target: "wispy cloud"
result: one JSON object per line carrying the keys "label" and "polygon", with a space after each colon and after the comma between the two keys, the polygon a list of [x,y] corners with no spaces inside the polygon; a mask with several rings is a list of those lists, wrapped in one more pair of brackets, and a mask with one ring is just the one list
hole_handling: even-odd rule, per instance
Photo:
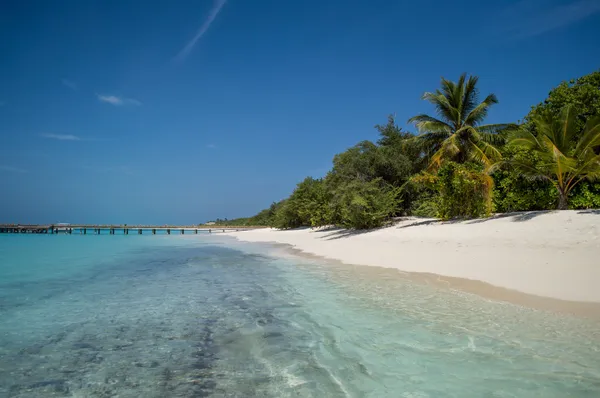
{"label": "wispy cloud", "polygon": [[208,143],[207,148],[212,149],[218,148],[217,147],[217,145],[213,144],[209,144]]}
{"label": "wispy cloud", "polygon": [[512,36],[516,38],[526,38],[540,35],[559,28],[568,26],[593,15],[600,12],[600,0],[566,0],[561,1],[535,0],[522,0],[504,11],[504,18],[500,19],[505,22],[504,30]]}
{"label": "wispy cloud", "polygon": [[62,78],[64,79],[61,79],[62,84],[67,87],[74,91],[78,90],[78,87],[76,83],[70,80],[66,79]]}
{"label": "wispy cloud", "polygon": [[27,173],[27,170],[10,166],[2,165],[0,165],[0,170],[3,171],[18,173]]}
{"label": "wispy cloud", "polygon": [[226,2],[226,0],[214,0],[214,4],[209,13],[209,14],[195,35],[178,54],[175,59],[181,63],[190,53],[197,42],[206,33]]}
{"label": "wispy cloud", "polygon": [[125,98],[112,95],[103,95],[97,94],[97,97],[99,101],[103,102],[108,103],[115,106],[131,105],[140,106],[141,102],[135,99],[129,98]]}
{"label": "wispy cloud", "polygon": [[74,135],[60,134],[46,133],[42,133],[44,134],[40,134],[41,137],[63,141],[80,141],[83,140],[79,137]]}

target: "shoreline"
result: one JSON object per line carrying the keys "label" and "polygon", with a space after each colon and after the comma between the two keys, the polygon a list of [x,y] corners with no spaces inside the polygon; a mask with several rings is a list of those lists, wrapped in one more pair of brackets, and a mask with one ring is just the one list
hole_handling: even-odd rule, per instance
{"label": "shoreline", "polygon": [[244,231],[224,234],[246,242],[283,244],[291,248],[293,252],[346,264],[390,268],[410,274],[411,279],[467,292],[487,298],[540,309],[600,316],[600,288],[596,285],[600,279],[600,211],[555,211],[505,214],[488,219],[444,222],[438,220],[408,217],[388,227],[367,231],[351,231],[337,228],[321,229],[301,229],[280,231],[271,229]]}

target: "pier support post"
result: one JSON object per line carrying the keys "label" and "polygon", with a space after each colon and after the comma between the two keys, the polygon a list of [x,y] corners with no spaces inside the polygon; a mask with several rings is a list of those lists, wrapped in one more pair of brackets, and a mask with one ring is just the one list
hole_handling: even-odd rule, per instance
{"label": "pier support post", "polygon": [[87,228],[83,228],[83,234],[86,235],[87,233]]}
{"label": "pier support post", "polygon": [[195,229],[195,234],[199,233],[198,232],[198,229]]}
{"label": "pier support post", "polygon": [[72,228],[69,228],[68,230],[69,234],[72,234]]}
{"label": "pier support post", "polygon": [[156,233],[156,229],[152,229],[152,234],[155,235]]}
{"label": "pier support post", "polygon": [[167,234],[171,235],[169,234],[171,233],[170,229],[167,229]]}
{"label": "pier support post", "polygon": [[181,229],[181,234],[183,235],[185,230],[183,229]]}
{"label": "pier support post", "polygon": [[138,229],[138,234],[142,235],[140,234],[142,234],[142,229]]}

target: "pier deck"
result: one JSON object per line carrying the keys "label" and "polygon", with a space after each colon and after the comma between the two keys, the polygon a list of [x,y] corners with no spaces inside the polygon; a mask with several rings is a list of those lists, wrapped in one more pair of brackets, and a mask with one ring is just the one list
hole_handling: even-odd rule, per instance
{"label": "pier deck", "polygon": [[116,231],[121,232],[125,235],[128,235],[130,231],[141,235],[145,232],[155,235],[159,232],[165,232],[169,235],[173,233],[185,234],[186,232],[194,234],[203,233],[211,233],[233,231],[237,231],[247,229],[254,229],[258,227],[246,227],[242,226],[236,227],[201,226],[151,225],[104,225],[82,224],[59,224],[37,225],[0,224],[0,233],[51,234],[60,234],[58,233],[71,234],[75,233],[84,234],[107,234],[114,235]]}

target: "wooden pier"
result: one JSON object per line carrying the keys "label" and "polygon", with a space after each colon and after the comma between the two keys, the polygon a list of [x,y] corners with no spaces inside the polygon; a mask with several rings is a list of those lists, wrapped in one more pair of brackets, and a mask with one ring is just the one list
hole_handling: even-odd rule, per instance
{"label": "wooden pier", "polygon": [[100,235],[104,234],[109,235],[115,235],[116,231],[125,235],[129,235],[130,231],[141,235],[145,233],[154,235],[163,230],[167,235],[175,234],[193,234],[204,233],[233,232],[248,229],[254,229],[257,227],[219,227],[213,226],[209,227],[201,226],[175,226],[171,225],[167,226],[143,225],[114,225],[60,224],[40,225],[0,224],[0,233],[25,234],[80,234],[84,235],[91,234]]}

